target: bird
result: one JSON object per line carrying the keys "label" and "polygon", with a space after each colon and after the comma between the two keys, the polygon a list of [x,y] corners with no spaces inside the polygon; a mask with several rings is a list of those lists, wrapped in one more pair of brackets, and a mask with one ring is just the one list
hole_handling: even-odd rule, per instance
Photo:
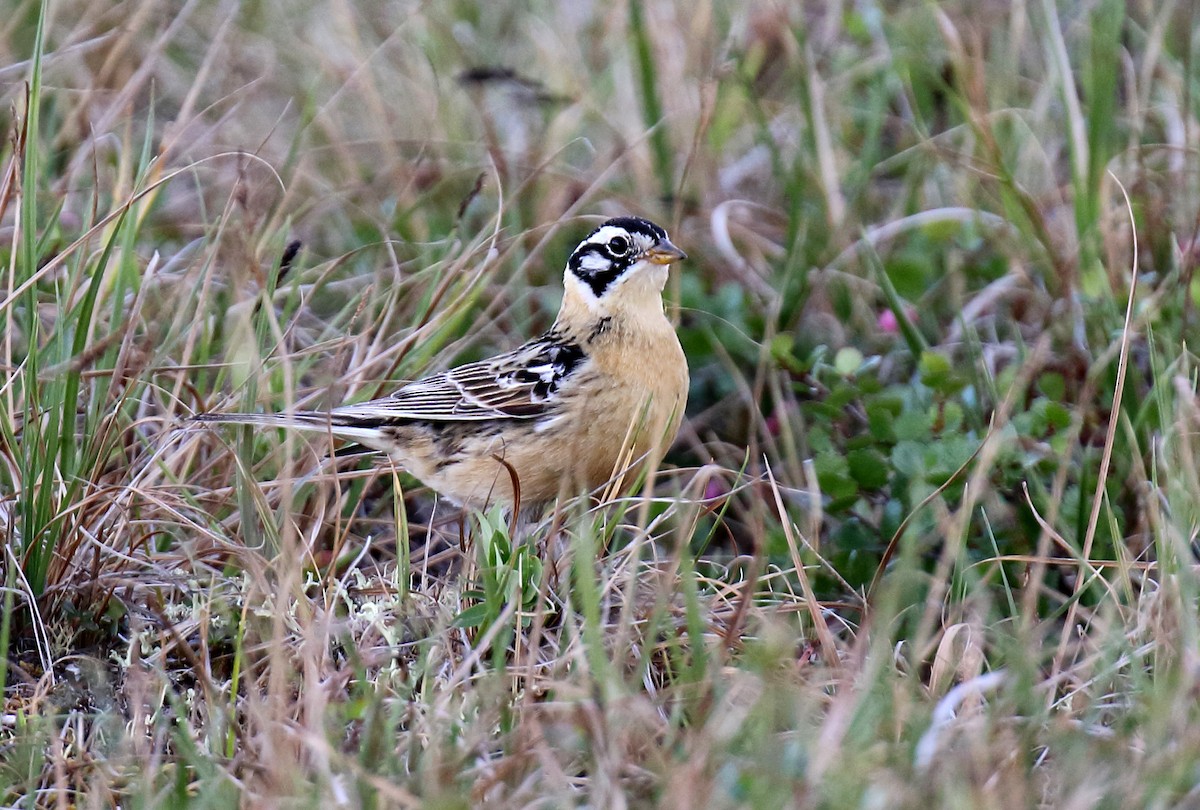
{"label": "bird", "polygon": [[562,304],[552,325],[541,335],[512,350],[409,382],[388,396],[328,410],[279,413],[204,412],[192,418],[201,423],[238,423],[322,432],[380,452],[445,499],[465,509],[482,510],[494,505],[525,511],[541,509],[559,497],[594,492],[611,483],[631,480],[641,465],[656,463],[675,439],[683,416],[689,385],[688,363],[674,328],[664,312],[663,293],[671,264],[687,258],[661,227],[643,218],[627,216],[608,219],[589,233],[571,253],[564,272]]}

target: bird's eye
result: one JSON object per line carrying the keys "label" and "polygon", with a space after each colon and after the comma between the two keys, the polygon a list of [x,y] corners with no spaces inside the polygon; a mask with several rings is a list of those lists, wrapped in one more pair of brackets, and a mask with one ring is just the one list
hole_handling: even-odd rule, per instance
{"label": "bird's eye", "polygon": [[628,254],[630,247],[630,243],[629,239],[623,236],[616,236],[609,241],[608,246],[609,251],[614,258],[621,258]]}

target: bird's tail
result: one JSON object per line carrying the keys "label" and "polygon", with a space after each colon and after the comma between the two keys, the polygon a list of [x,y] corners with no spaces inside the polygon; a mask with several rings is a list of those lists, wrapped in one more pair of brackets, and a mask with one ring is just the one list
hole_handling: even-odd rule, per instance
{"label": "bird's tail", "polygon": [[195,423],[209,423],[244,424],[283,429],[292,429],[330,434],[335,437],[351,440],[373,449],[387,450],[386,438],[378,427],[361,425],[336,413],[313,411],[297,411],[292,413],[238,413],[220,412],[197,414],[190,420]]}

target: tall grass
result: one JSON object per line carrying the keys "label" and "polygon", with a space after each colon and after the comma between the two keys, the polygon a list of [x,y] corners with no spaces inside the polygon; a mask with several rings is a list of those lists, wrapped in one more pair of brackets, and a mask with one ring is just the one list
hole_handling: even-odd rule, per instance
{"label": "tall grass", "polygon": [[[136,2],[27,4],[0,26],[3,95],[0,201],[4,383],[0,393],[0,524],[5,536],[0,789],[2,805],[675,806],[1186,806],[1195,799],[1197,590],[1194,542],[1200,519],[1195,311],[1198,214],[1195,13],[1189,4],[927,4],[915,7],[657,2],[608,7],[542,3],[519,9],[462,3],[271,7],[231,2],[166,9]],[[496,513],[459,515],[402,471],[290,433],[192,428],[186,417],[200,410],[318,408],[379,395],[403,380],[514,345],[553,321],[565,255],[598,217],[630,212],[662,221],[692,257],[667,288],[694,379],[684,429],[665,466],[624,495],[567,500],[527,527]]]}

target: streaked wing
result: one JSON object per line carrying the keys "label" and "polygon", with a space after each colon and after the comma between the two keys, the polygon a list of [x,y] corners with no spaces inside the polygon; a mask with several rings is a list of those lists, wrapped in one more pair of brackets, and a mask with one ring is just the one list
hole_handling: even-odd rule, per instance
{"label": "streaked wing", "polygon": [[465,421],[493,419],[528,419],[544,415],[554,406],[560,386],[574,373],[585,359],[582,349],[576,344],[551,332],[511,352],[486,360],[465,365],[409,383],[388,397],[335,409],[332,413],[333,420],[348,422],[402,420]]}

